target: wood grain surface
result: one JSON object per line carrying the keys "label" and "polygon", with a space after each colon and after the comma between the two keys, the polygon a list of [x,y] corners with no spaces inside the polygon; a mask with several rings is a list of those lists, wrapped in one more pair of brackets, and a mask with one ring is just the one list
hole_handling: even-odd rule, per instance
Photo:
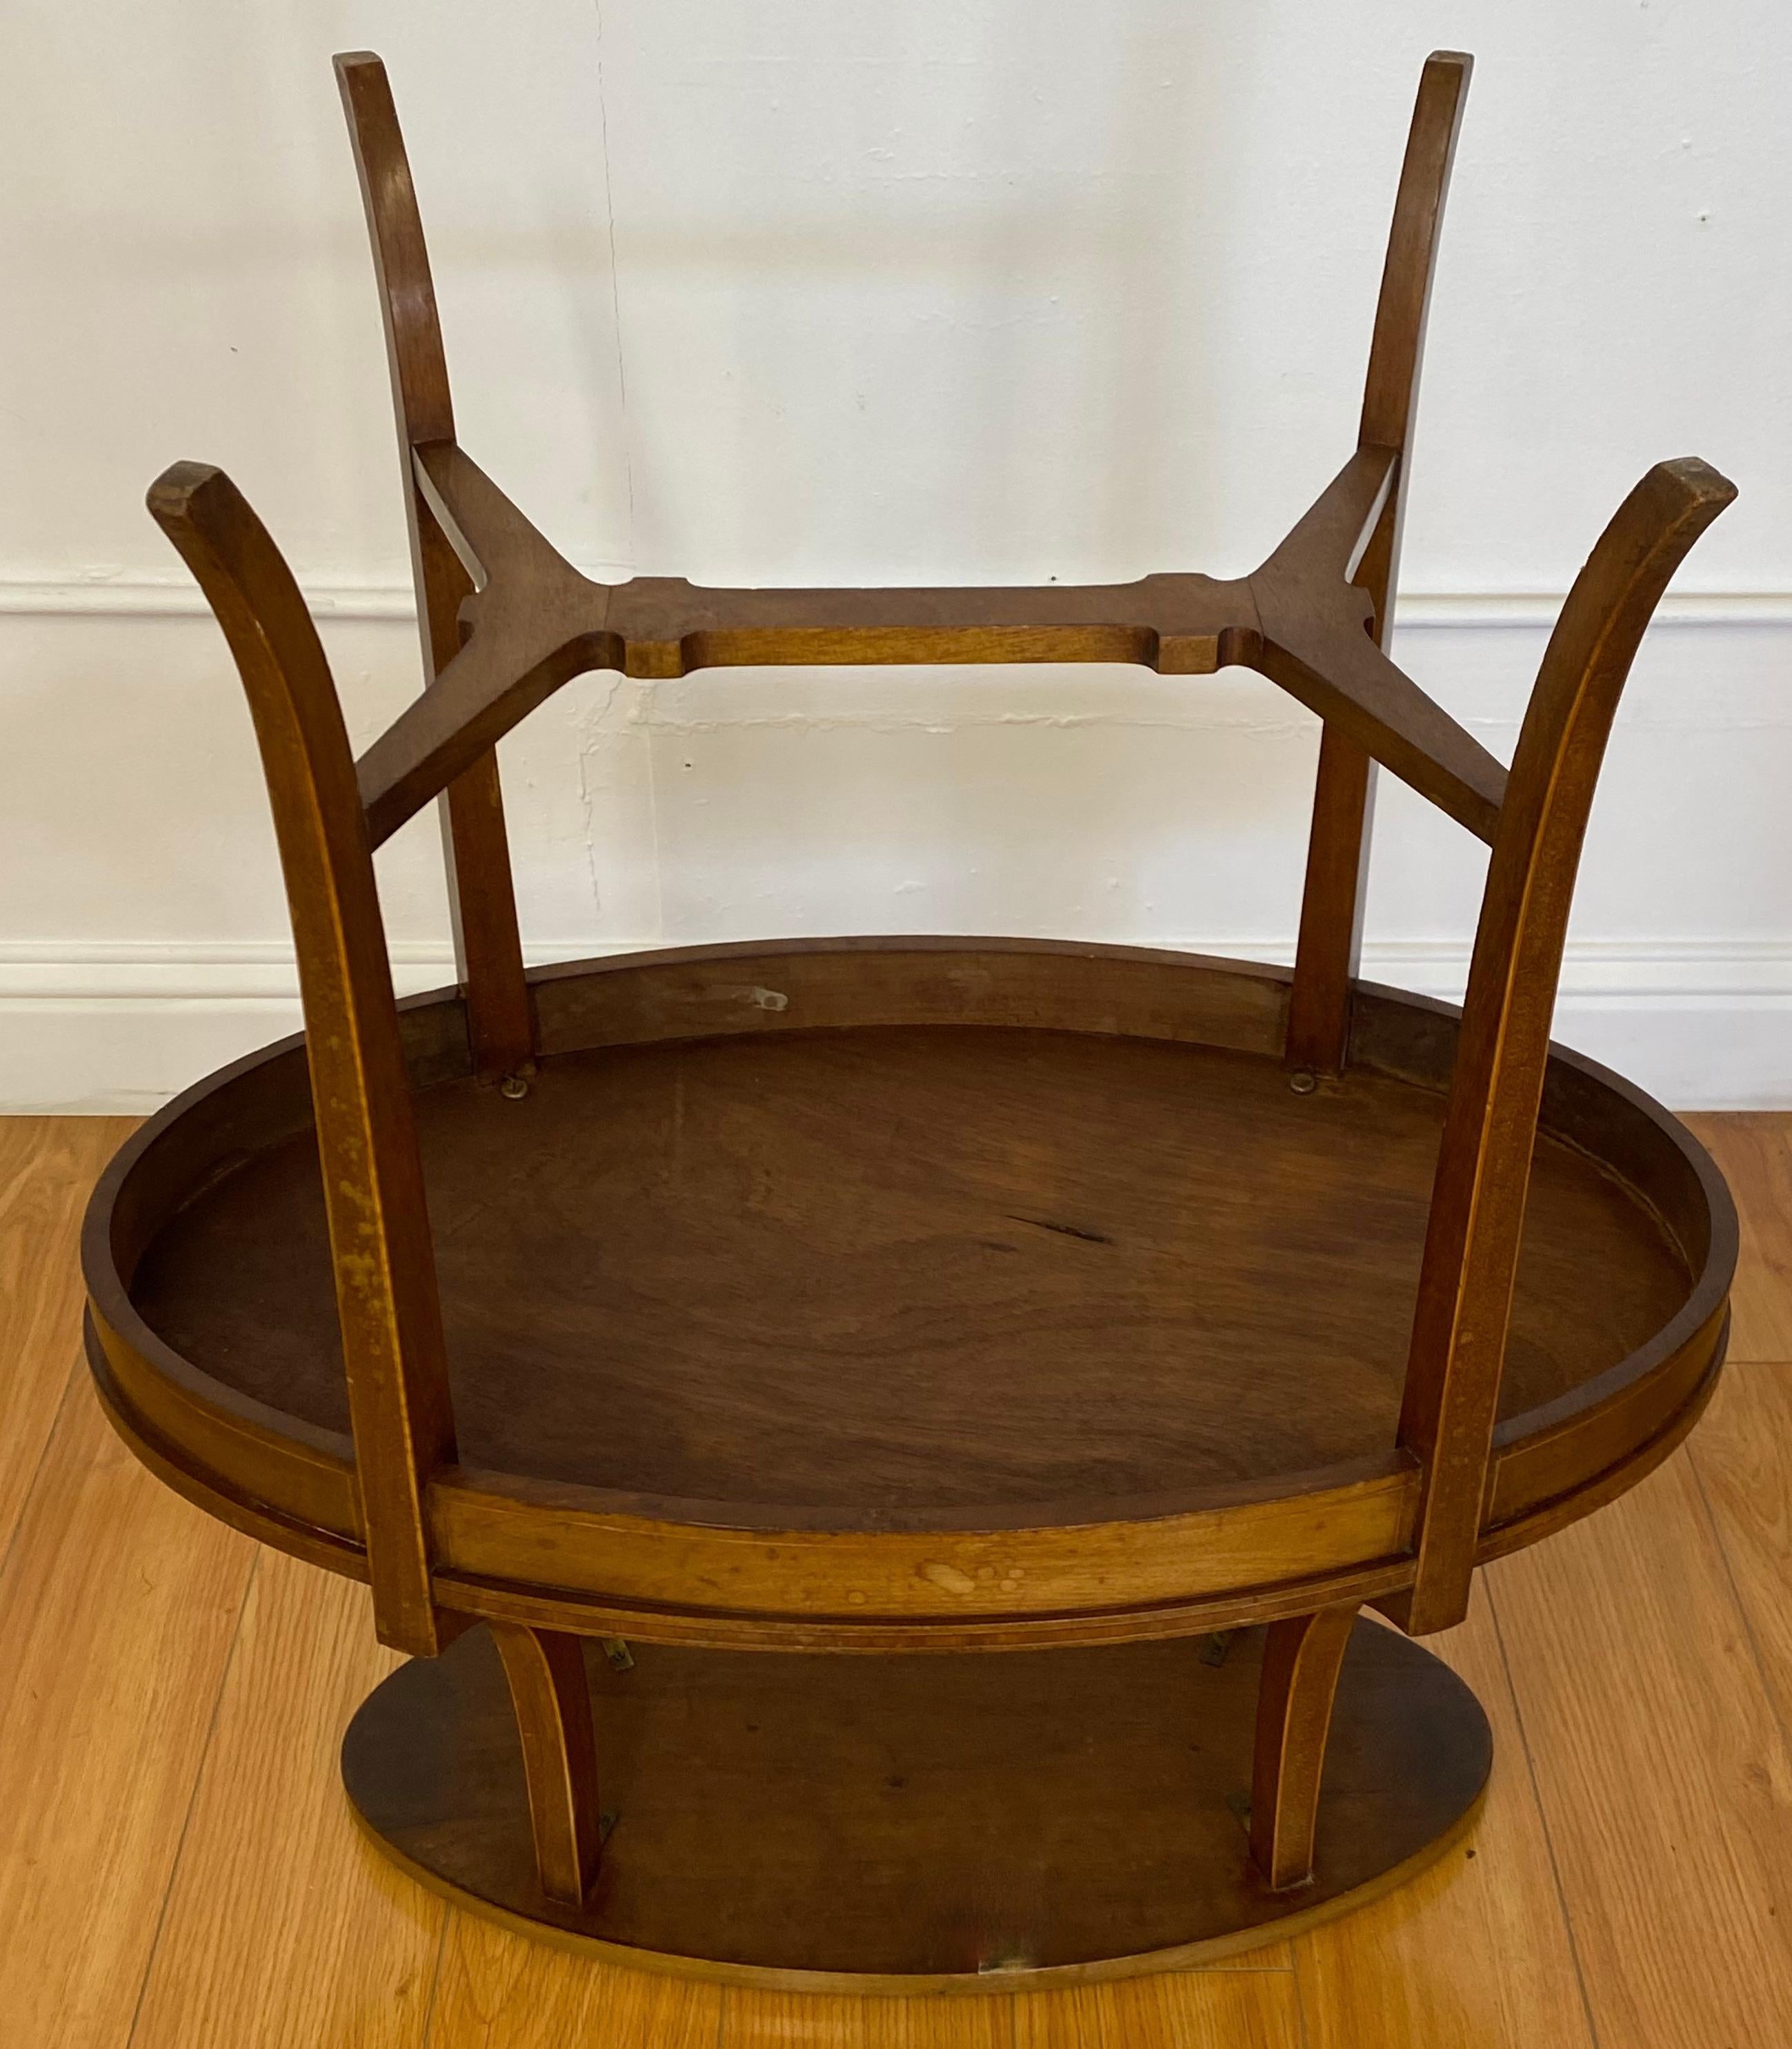
{"label": "wood grain surface", "polygon": [[[0,1118],[0,1559],[15,1536],[25,1498],[79,1359],[80,1280],[73,1258],[83,1209],[99,1170],[132,1126],[126,1119]],[[45,1361],[41,1370],[26,1370],[25,1362]],[[60,1373],[49,1362],[60,1355]]]}
{"label": "wood grain surface", "polygon": [[1488,1569],[1517,1701],[1533,1755],[1597,2038],[1635,2049],[1713,2049],[1792,2039],[1792,1752],[1736,1600],[1735,1580],[1688,1456],[1683,1454],[1603,1514]]}
{"label": "wood grain surface", "polygon": [[[1436,1095],[1361,1071],[1301,1097],[1273,1061],[1207,1049],[1051,1032],[943,1028],[783,1034],[566,1055],[546,1063],[520,1103],[464,1080],[421,1094],[418,1107],[461,1454],[470,1464],[524,1475],[723,1503],[775,1498],[877,1522],[918,1510],[1145,1495],[1197,1483],[1292,1474],[1386,1453],[1394,1440],[1443,1106]],[[301,1138],[258,1155],[183,1208],[147,1254],[133,1291],[158,1335],[226,1383],[315,1425],[348,1425],[316,1155]],[[1648,1215],[1580,1153],[1541,1143],[1503,1400],[1508,1414],[1547,1402],[1611,1366],[1666,1322],[1687,1292],[1684,1268]]]}
{"label": "wood grain surface", "polygon": [[[453,418],[448,374],[421,216],[383,65],[370,52],[340,54],[334,63],[358,172],[384,321],[405,503],[408,517],[425,683],[428,686],[461,650],[460,608],[473,585],[423,496],[413,470],[413,446],[453,436]],[[489,1082],[528,1069],[533,1052],[531,1021],[498,764],[491,750],[476,758],[442,793],[442,833],[459,978],[467,994],[470,1040],[476,1070]]]}
{"label": "wood grain surface", "polygon": [[[29,2045],[125,2041],[131,2028],[255,1561],[255,1545],[165,1491],[110,1430],[84,1386],[69,1385],[0,1578],[0,2010],[12,2039]],[[7,1363],[8,1374],[41,1374],[66,1384],[71,1332],[66,1325]],[[47,1232],[41,1257],[57,1258],[56,1238]]]}
{"label": "wood grain surface", "polygon": [[1491,2045],[1548,2044],[1550,2049],[1594,2049],[1569,1930],[1495,1615],[1484,1582],[1478,1580],[1465,1623],[1428,1642],[1472,1686],[1493,1726],[1496,1764],[1487,1802],[1471,1841],[1397,1892],[1344,1920],[1310,1931],[1292,1946],[1306,2033],[1303,2049],[1366,2049],[1384,2044],[1421,2049],[1491,2049]]}
{"label": "wood grain surface", "polygon": [[[983,1992],[988,1973],[1054,1973],[1074,1979],[1172,1950],[1203,1962],[1242,1954],[1357,1892],[1383,1891],[1448,1849],[1472,1817],[1489,1775],[1491,1740],[1482,1710],[1448,1666],[1399,1633],[1364,1621],[1339,1648],[1335,1706],[1315,1833],[1273,1890],[1253,1864],[1239,1811],[1253,1802],[1252,1750],[1264,1632],[1238,1631],[1217,1657],[1199,1639],[1030,1654],[891,1657],[751,1655],[636,1644],[627,1670],[616,1670],[595,1640],[582,1642],[614,1824],[583,1902],[550,1891],[537,1870],[523,1752],[498,1650],[483,1631],[467,1634],[442,1658],[405,1666],[358,1710],[343,1745],[343,1781],[363,1822],[422,1881],[627,1963],[672,1959],[696,1975],[770,1977],[788,1990]],[[799,1973],[851,1981],[817,1987]],[[1296,1801],[1315,1790],[1296,1773]]]}
{"label": "wood grain surface", "polygon": [[375,1643],[367,1590],[265,1549],[260,1552],[185,1831],[132,2039],[139,2049],[183,2049],[198,2040],[269,2042],[299,2049],[398,2049],[417,2039],[427,2012],[445,1915],[439,1903],[410,1884],[355,1832],[344,1830],[336,1755],[340,1728],[367,1691],[401,1661]]}
{"label": "wood grain surface", "polygon": [[1792,1486],[1787,1483],[1787,1448],[1792,1445],[1792,1363],[1763,1364],[1727,1378],[1692,1448],[1692,1464],[1713,1521],[1735,1595],[1753,1650],[1784,1729],[1792,1734]]}
{"label": "wood grain surface", "polygon": [[[1580,1530],[1483,1574],[1467,1625],[1432,1641],[1471,1681],[1495,1721],[1498,1757],[1490,1800],[1470,1841],[1424,1879],[1350,1919],[1219,1969],[989,2003],[778,1997],[684,1983],[585,1962],[437,1907],[363,1848],[326,1763],[356,1696],[391,1660],[368,1644],[365,1592],[266,1553],[251,1577],[252,1546],[169,1495],[111,1439],[80,1381],[68,1386],[73,1330],[41,1326],[8,1361],[8,1397],[65,1409],[35,1470],[14,1554],[0,1569],[0,1897],[11,1939],[0,1948],[0,2010],[21,2049],[115,2049],[165,2040],[183,2012],[185,2049],[554,2048],[589,2039],[626,2049],[765,2044],[1182,2044],[1391,2049],[1733,2049],[1785,2032],[1792,1935],[1779,1901],[1788,1835],[1782,1729],[1792,1671],[1782,1599],[1792,1511],[1792,1356],[1747,1364],[1727,1378],[1706,1424],[1655,1482]],[[1792,1221],[1765,1182],[1737,1177],[1746,1236],[1741,1293],[1758,1308],[1755,1330],[1792,1329]],[[45,1292],[75,1289],[51,1199],[25,1177],[0,1219],[0,1261]],[[84,1122],[18,1119],[0,1127],[6,1158],[39,1160],[52,1184],[72,1151],[95,1165],[110,1143]],[[1792,1145],[1792,1118],[1700,1121],[1717,1151]],[[1565,1569],[1541,1590],[1520,1577],[1561,1555]],[[283,1637],[310,1631],[302,1669]]]}

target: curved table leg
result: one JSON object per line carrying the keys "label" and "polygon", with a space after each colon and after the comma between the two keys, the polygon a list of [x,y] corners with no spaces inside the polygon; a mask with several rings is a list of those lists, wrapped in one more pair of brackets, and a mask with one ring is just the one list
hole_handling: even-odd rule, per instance
{"label": "curved table leg", "polygon": [[1316,1814],[1331,1720],[1343,1659],[1355,1625],[1357,1608],[1350,1604],[1276,1623],[1268,1631],[1259,1688],[1254,1761],[1250,1837],[1252,1857],[1266,1884],[1277,1892],[1302,1886],[1312,1879]]}
{"label": "curved table leg", "polygon": [[593,1710],[581,1640],[574,1635],[496,1621],[491,1626],[507,1680],[521,1742],[538,1876],[546,1897],[577,1907],[584,1903],[595,1878],[601,1849],[601,1826]]}

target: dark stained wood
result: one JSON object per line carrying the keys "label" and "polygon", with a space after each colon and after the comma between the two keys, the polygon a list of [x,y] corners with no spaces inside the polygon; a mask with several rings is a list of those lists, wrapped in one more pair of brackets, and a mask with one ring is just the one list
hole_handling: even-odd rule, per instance
{"label": "dark stained wood", "polygon": [[[1080,1034],[944,1027],[779,1032],[571,1054],[545,1061],[527,1101],[512,1105],[465,1081],[422,1091],[416,1102],[462,1458],[484,1469],[693,1500],[828,1508],[864,1527],[943,1510],[975,1520],[994,1508],[1149,1496],[1195,1484],[1269,1480],[1382,1452],[1393,1441],[1444,1105],[1437,1096],[1364,1072],[1304,1100],[1269,1059]],[[328,1430],[348,1428],[316,1153],[305,1135],[258,1153],[181,1208],[144,1255],[134,1290],[151,1326],[181,1355],[244,1394]],[[1686,1269],[1651,1216],[1587,1160],[1545,1140],[1503,1402],[1511,1414],[1539,1407],[1615,1365],[1666,1322],[1688,1293]]]}
{"label": "dark stained wood", "polygon": [[1555,994],[1580,852],[1612,721],[1642,633],[1670,577],[1695,541],[1735,496],[1734,488],[1707,465],[1691,459],[1653,469],[1621,507],[1572,588],[1551,640],[1522,729],[1494,848],[1477,934],[1429,1223],[1401,1425],[1401,1441],[1420,1458],[1425,1474],[1417,1573],[1405,1623],[1415,1632],[1451,1626],[1464,1618],[1484,1507],[1491,1444],[1498,1405]]}
{"label": "dark stained wood", "polygon": [[1286,968],[1237,959],[1088,943],[881,935],[695,947],[545,966],[531,974],[543,1051],[550,1055],[628,1044],[877,1027],[943,1025],[1028,1028],[1170,1043],[1255,1055],[1279,1056],[1285,1031],[1289,977]]}
{"label": "dark stained wood", "polygon": [[1272,1892],[1285,1892],[1306,1886],[1312,1879],[1317,1818],[1335,1699],[1343,1662],[1356,1625],[1356,1608],[1343,1604],[1270,1624],[1264,1645],[1255,1725],[1250,1822],[1250,1852],[1259,1875]]}
{"label": "dark stained wood", "polygon": [[989,1991],[1213,1959],[1341,1911],[1437,1856],[1471,1817],[1488,1775],[1491,1741],[1479,1704],[1442,1662],[1390,1631],[1364,1623],[1353,1636],[1339,1689],[1310,1888],[1277,1895],[1255,1876],[1241,1814],[1250,1783],[1261,1632],[1242,1632],[1216,1666],[1192,1643],[1005,1657],[855,1658],[735,1656],[643,1647],[621,1674],[589,1642],[589,1680],[613,1763],[606,1796],[617,1815],[589,1900],[581,1911],[547,1899],[535,1880],[517,1740],[498,1663],[483,1631],[469,1631],[443,1659],[408,1665],[370,1696],[344,1739],[344,1778],[362,1821],[420,1876],[466,1904],[626,1961],[815,1989],[843,1973],[878,1990]]}
{"label": "dark stained wood", "polygon": [[[1429,304],[1443,214],[1473,60],[1460,52],[1436,52],[1428,60],[1421,77],[1394,210],[1374,332],[1359,438],[1362,446],[1395,450],[1397,460],[1380,514],[1351,577],[1370,597],[1369,621],[1376,647],[1386,649],[1390,630]],[[1374,764],[1361,739],[1328,719],[1322,737],[1297,945],[1288,1056],[1290,1067],[1334,1075],[1343,1062],[1348,1032],[1351,985],[1359,972],[1373,802]]]}
{"label": "dark stained wood", "polygon": [[1399,465],[1394,451],[1374,447],[1360,449],[1250,581],[1261,625],[1261,643],[1251,664],[1364,748],[1479,838],[1491,841],[1505,787],[1505,772],[1491,754],[1388,659],[1374,640],[1375,617],[1371,596],[1350,580],[1362,548],[1382,523]]}
{"label": "dark stained wood", "polygon": [[[1252,577],[1165,574],[1089,590],[712,591],[662,577],[605,588],[578,573],[457,445],[421,221],[383,70],[371,56],[340,60],[387,326],[429,686],[356,764],[317,638],[273,542],[220,472],[179,465],[150,496],[224,625],[255,717],[293,920],[308,1033],[202,1083],[129,1142],[97,1191],[84,1240],[93,1385],[123,1440],[156,1474],[231,1526],[371,1585],[382,1639],[437,1659],[395,1674],[357,1718],[348,1775],[385,1846],[430,1881],[560,1936],[731,1971],[973,1988],[1026,1971],[1105,1972],[1230,1950],[1394,1883],[1452,1837],[1486,1776],[1486,1725],[1432,1660],[1355,1615],[1373,1604],[1415,1635],[1461,1617],[1475,1562],[1515,1552],[1614,1499],[1666,1458],[1709,1401],[1724,1355],[1737,1225],[1711,1162],[1658,1106],[1547,1040],[1575,867],[1616,698],[1657,598],[1732,487],[1693,461],[1652,470],[1607,530],[1552,636],[1510,774],[1385,654],[1429,282],[1469,63],[1446,52],[1426,66],[1401,176],[1355,453]],[[585,669],[670,678],[709,664],[1062,661],[1138,663],[1187,678],[1251,665],[1325,722],[1295,970],[1126,949],[1000,939],[786,942],[523,971],[494,748],[523,716]],[[1363,987],[1355,975],[1371,763],[1388,768],[1494,850],[1464,1013]],[[373,877],[372,849],[445,790],[465,993],[395,1005]],[[624,1821],[601,1861],[593,1682]],[[1269,1639],[1211,1666],[1191,1635],[1261,1624]],[[639,1645],[639,1670],[614,1670],[583,1637]]]}
{"label": "dark stained wood", "polygon": [[1375,764],[1364,748],[1329,721],[1321,733],[1290,1004],[1285,1064],[1296,1073],[1331,1077],[1342,1071],[1348,1042],[1352,993],[1360,970],[1376,776]]}
{"label": "dark stained wood", "polygon": [[[418,608],[426,684],[432,684],[461,651],[460,605],[473,588],[414,474],[412,449],[420,443],[453,440],[455,422],[427,248],[406,150],[383,63],[370,52],[342,54],[334,60],[360,179],[386,332]],[[529,1070],[534,1049],[496,756],[489,748],[472,759],[444,791],[444,841],[457,961],[465,990],[476,1068],[487,1081]]]}
{"label": "dark stained wood", "polygon": [[1375,321],[1359,433],[1361,443],[1404,452],[1409,445],[1415,414],[1439,236],[1474,60],[1466,52],[1440,50],[1429,56],[1422,72],[1394,214]]}
{"label": "dark stained wood", "polygon": [[489,1626],[505,1674],[519,1741],[538,1881],[548,1898],[577,1907],[587,1899],[599,1865],[602,1835],[597,1758],[583,1647],[577,1636],[511,1623],[494,1623]]}
{"label": "dark stained wood", "polygon": [[455,419],[427,247],[410,167],[383,64],[373,52],[340,53],[333,61],[363,196],[387,334],[395,400],[405,445],[453,439]]}
{"label": "dark stained wood", "polygon": [[149,507],[204,589],[233,651],[250,705],[273,811],[298,958],[344,1382],[355,1424],[360,1491],[381,1640],[411,1652],[434,1650],[441,1639],[432,1592],[423,1493],[431,1472],[456,1458],[432,1247],[377,891],[343,717],[320,643],[295,582],[258,521],[220,471],[177,464],[152,487]]}
{"label": "dark stained wood", "polygon": [[1505,773],[1483,747],[1369,643],[1362,630],[1370,601],[1349,579],[1381,520],[1397,458],[1390,449],[1361,449],[1255,577],[1230,584],[1199,575],[1160,574],[1119,586],[834,591],[701,589],[678,578],[641,577],[612,588],[589,582],[565,562],[463,451],[447,442],[417,449],[418,474],[430,507],[481,582],[461,612],[470,640],[432,690],[410,706],[361,757],[359,780],[376,845],[569,678],[603,667],[643,678],[673,678],[708,665],[1088,662],[1141,663],[1166,674],[1205,675],[1230,662],[1255,667],[1325,717],[1339,720],[1373,754],[1479,836],[1491,838]]}
{"label": "dark stained wood", "polygon": [[1370,598],[1370,634],[1378,651],[1387,647],[1397,576],[1423,355],[1443,219],[1473,67],[1473,58],[1463,52],[1436,52],[1429,58],[1421,76],[1391,226],[1372,342],[1359,434],[1361,448],[1394,451],[1396,466],[1378,518],[1351,568],[1351,578]]}
{"label": "dark stained wood", "polygon": [[[1221,1627],[1389,1595],[1405,1582],[1416,1468],[1385,1455],[1281,1480],[1211,1479],[1163,1495],[908,1511],[914,1534],[885,1529],[848,1538],[834,1511],[784,1501],[693,1510],[690,1502],[494,1473],[443,1472],[432,1488],[438,1588],[450,1606],[536,1624],[684,1643],[878,1650],[1105,1643]],[[999,1026],[1034,1034],[1046,1019],[1102,1067],[1101,1040],[1143,1040],[1128,1058],[1174,1057],[1189,1044],[1250,1053],[1265,1065],[1261,1094],[1296,1114],[1299,1101],[1273,1083],[1286,971],[1193,957],[1050,942],[857,939],[688,949],[545,969],[534,976],[546,1044],[559,1049],[673,1048],[697,1040],[868,1042],[896,1027],[953,1025],[1001,1064]],[[173,1219],[309,1124],[302,1040],[291,1040],[201,1085],[146,1127],[107,1171],[89,1219],[85,1254],[95,1309],[90,1359],[107,1406],[138,1451],[189,1496],[239,1527],[338,1571],[365,1573],[348,1437],[244,1394],[183,1357],[146,1327],[124,1283]],[[1487,1556],[1533,1541],[1633,1483],[1689,1428],[1709,1391],[1736,1250],[1735,1218],[1711,1163],[1672,1118],[1613,1076],[1557,1048],[1545,1089],[1543,1127],[1656,1254],[1665,1301],[1685,1289],[1679,1307],[1635,1350],[1539,1408],[1512,1411],[1498,1427]],[[1378,1073],[1435,1129],[1455,1053],[1458,1019],[1448,1006],[1365,989],[1354,1010],[1351,1083]],[[398,1013],[412,1080],[424,1102],[469,1072],[457,1002],[415,998]],[[1578,1227],[1557,1215],[1567,1295],[1594,1300],[1566,1250]],[[1030,1146],[1056,1113],[1047,1101],[1016,1120],[1015,1144]],[[1416,1246],[1426,1166],[1418,1164],[1409,1192]],[[792,1299],[813,1293],[795,1252]],[[1305,1101],[1325,1129],[1331,1090]],[[780,1471],[783,1446],[771,1434],[764,1469]],[[1390,1312],[1390,1354],[1401,1351],[1403,1324]],[[1237,1340],[1246,1356],[1255,1341],[1247,1313]],[[892,1260],[892,1289],[914,1286]]]}
{"label": "dark stained wood", "polygon": [[[454,558],[469,596],[457,609],[456,642],[467,642],[443,667],[428,690],[366,753],[357,769],[372,843],[377,847],[437,792],[493,752],[497,741],[563,683],[591,667],[622,667],[620,643],[604,629],[610,594],[581,577],[550,548],[450,440],[421,448],[414,454],[414,486],[434,530],[460,551]],[[500,622],[480,632],[477,624],[493,605],[502,608]],[[472,569],[477,568],[484,588],[473,592]]]}

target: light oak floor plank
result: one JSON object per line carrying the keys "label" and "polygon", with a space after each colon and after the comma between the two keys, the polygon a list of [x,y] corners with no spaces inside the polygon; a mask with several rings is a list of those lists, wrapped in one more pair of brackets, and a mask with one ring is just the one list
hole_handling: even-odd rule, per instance
{"label": "light oak floor plank", "polygon": [[7,2042],[36,2049],[119,2049],[127,2039],[252,1569],[255,1545],[164,1489],[115,1437],[84,1384],[64,1402],[0,1590],[0,2005]]}
{"label": "light oak floor plank", "polygon": [[718,1986],[657,1974],[612,1968],[520,1938],[473,1916],[451,1911],[427,2041],[428,2049],[566,2049],[587,2043],[605,2049],[714,2049],[720,2038],[723,1995]]}
{"label": "light oak floor plank", "polygon": [[419,2049],[433,1989],[446,1908],[379,1856],[352,1822],[336,1767],[340,1737],[356,1707],[400,1659],[376,1645],[367,1589],[270,1551],[262,1551],[247,1600],[130,2049]]}
{"label": "light oak floor plank", "polygon": [[0,1118],[0,1560],[3,1560],[80,1355],[82,1292],[77,1257],[80,1225],[91,1184],[135,1122],[122,1118]]}
{"label": "light oak floor plank", "polygon": [[1300,2017],[1294,1973],[1289,1970],[1198,1971],[1102,1984],[1019,1997],[1014,2003],[1015,2049],[1301,2049]]}
{"label": "light oak floor plank", "polygon": [[1270,2049],[1499,2049],[1515,2040],[1588,2049],[1562,1910],[1584,1970],[1600,2049],[1718,2049],[1792,2039],[1792,1783],[1785,1727],[1792,1691],[1792,1117],[1697,1120],[1736,1189],[1745,1232],[1734,1355],[1753,1363],[1731,1373],[1686,1452],[1614,1509],[1494,1569],[1470,1623],[1443,1645],[1490,1707],[1499,1744],[1495,1794],[1472,1846],[1407,1892],[1285,1950],[1219,1969],[1005,2000],[803,2000],[695,1984],[590,1965],[440,1907],[363,1847],[344,1811],[333,1752],[346,1713],[391,1661],[374,1647],[362,1591],[254,1548],[165,1492],[111,1439],[76,1367],[74,1230],[87,1184],[129,1126],[122,1120],[0,1120],[0,1333],[14,1332],[0,1384],[0,1511],[17,1526],[0,1592],[0,2040],[27,2049],[236,2049],[601,2044],[686,2049],[783,2043],[964,2049],[1208,2043]]}
{"label": "light oak floor plank", "polygon": [[1692,1462],[1712,1515],[1750,1636],[1783,1732],[1792,1732],[1792,1364],[1756,1364],[1726,1372],[1706,1416],[1689,1442]]}
{"label": "light oak floor plank", "polygon": [[1017,2001],[1001,1997],[877,1997],[857,1998],[775,1994],[730,1986],[725,1993],[721,2049],[1011,2049],[1015,2040],[1013,2014]]}
{"label": "light oak floor plank", "polygon": [[1740,1226],[1740,1258],[1732,1299],[1732,1323],[1729,1354],[1732,1362],[1792,1361],[1792,1114],[1764,1114],[1690,1115],[1684,1120],[1707,1147],[1728,1184],[1737,1206]]}
{"label": "light oak floor plank", "polygon": [[1426,1640],[1474,1689],[1492,1724],[1495,1760],[1487,1802],[1468,1845],[1449,1853],[1420,1880],[1356,1914],[1299,1936],[1293,1945],[1307,2049],[1594,2049],[1581,1985],[1499,1636],[1485,1589],[1476,1584],[1468,1619],[1460,1628]]}
{"label": "light oak floor plank", "polygon": [[1767,1695],[1689,1460],[1683,1450],[1637,1489],[1598,1514],[1488,1570],[1489,1584],[1598,2039],[1605,2049],[1722,2049],[1792,2040],[1792,1758]]}

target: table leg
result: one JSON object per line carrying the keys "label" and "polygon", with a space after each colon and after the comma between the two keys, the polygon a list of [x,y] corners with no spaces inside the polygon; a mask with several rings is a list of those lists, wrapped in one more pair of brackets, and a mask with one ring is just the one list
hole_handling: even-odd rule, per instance
{"label": "table leg", "polygon": [[563,1633],[494,1620],[489,1626],[503,1661],[521,1740],[538,1876],[547,1897],[576,1906],[584,1903],[595,1877],[601,1853],[601,1828],[593,1720],[581,1639]]}
{"label": "table leg", "polygon": [[1252,1857],[1266,1884],[1277,1892],[1298,1887],[1312,1877],[1316,1812],[1331,1719],[1343,1658],[1354,1627],[1357,1608],[1347,1604],[1273,1623],[1268,1631],[1259,1687],[1252,1788],[1250,1842]]}

